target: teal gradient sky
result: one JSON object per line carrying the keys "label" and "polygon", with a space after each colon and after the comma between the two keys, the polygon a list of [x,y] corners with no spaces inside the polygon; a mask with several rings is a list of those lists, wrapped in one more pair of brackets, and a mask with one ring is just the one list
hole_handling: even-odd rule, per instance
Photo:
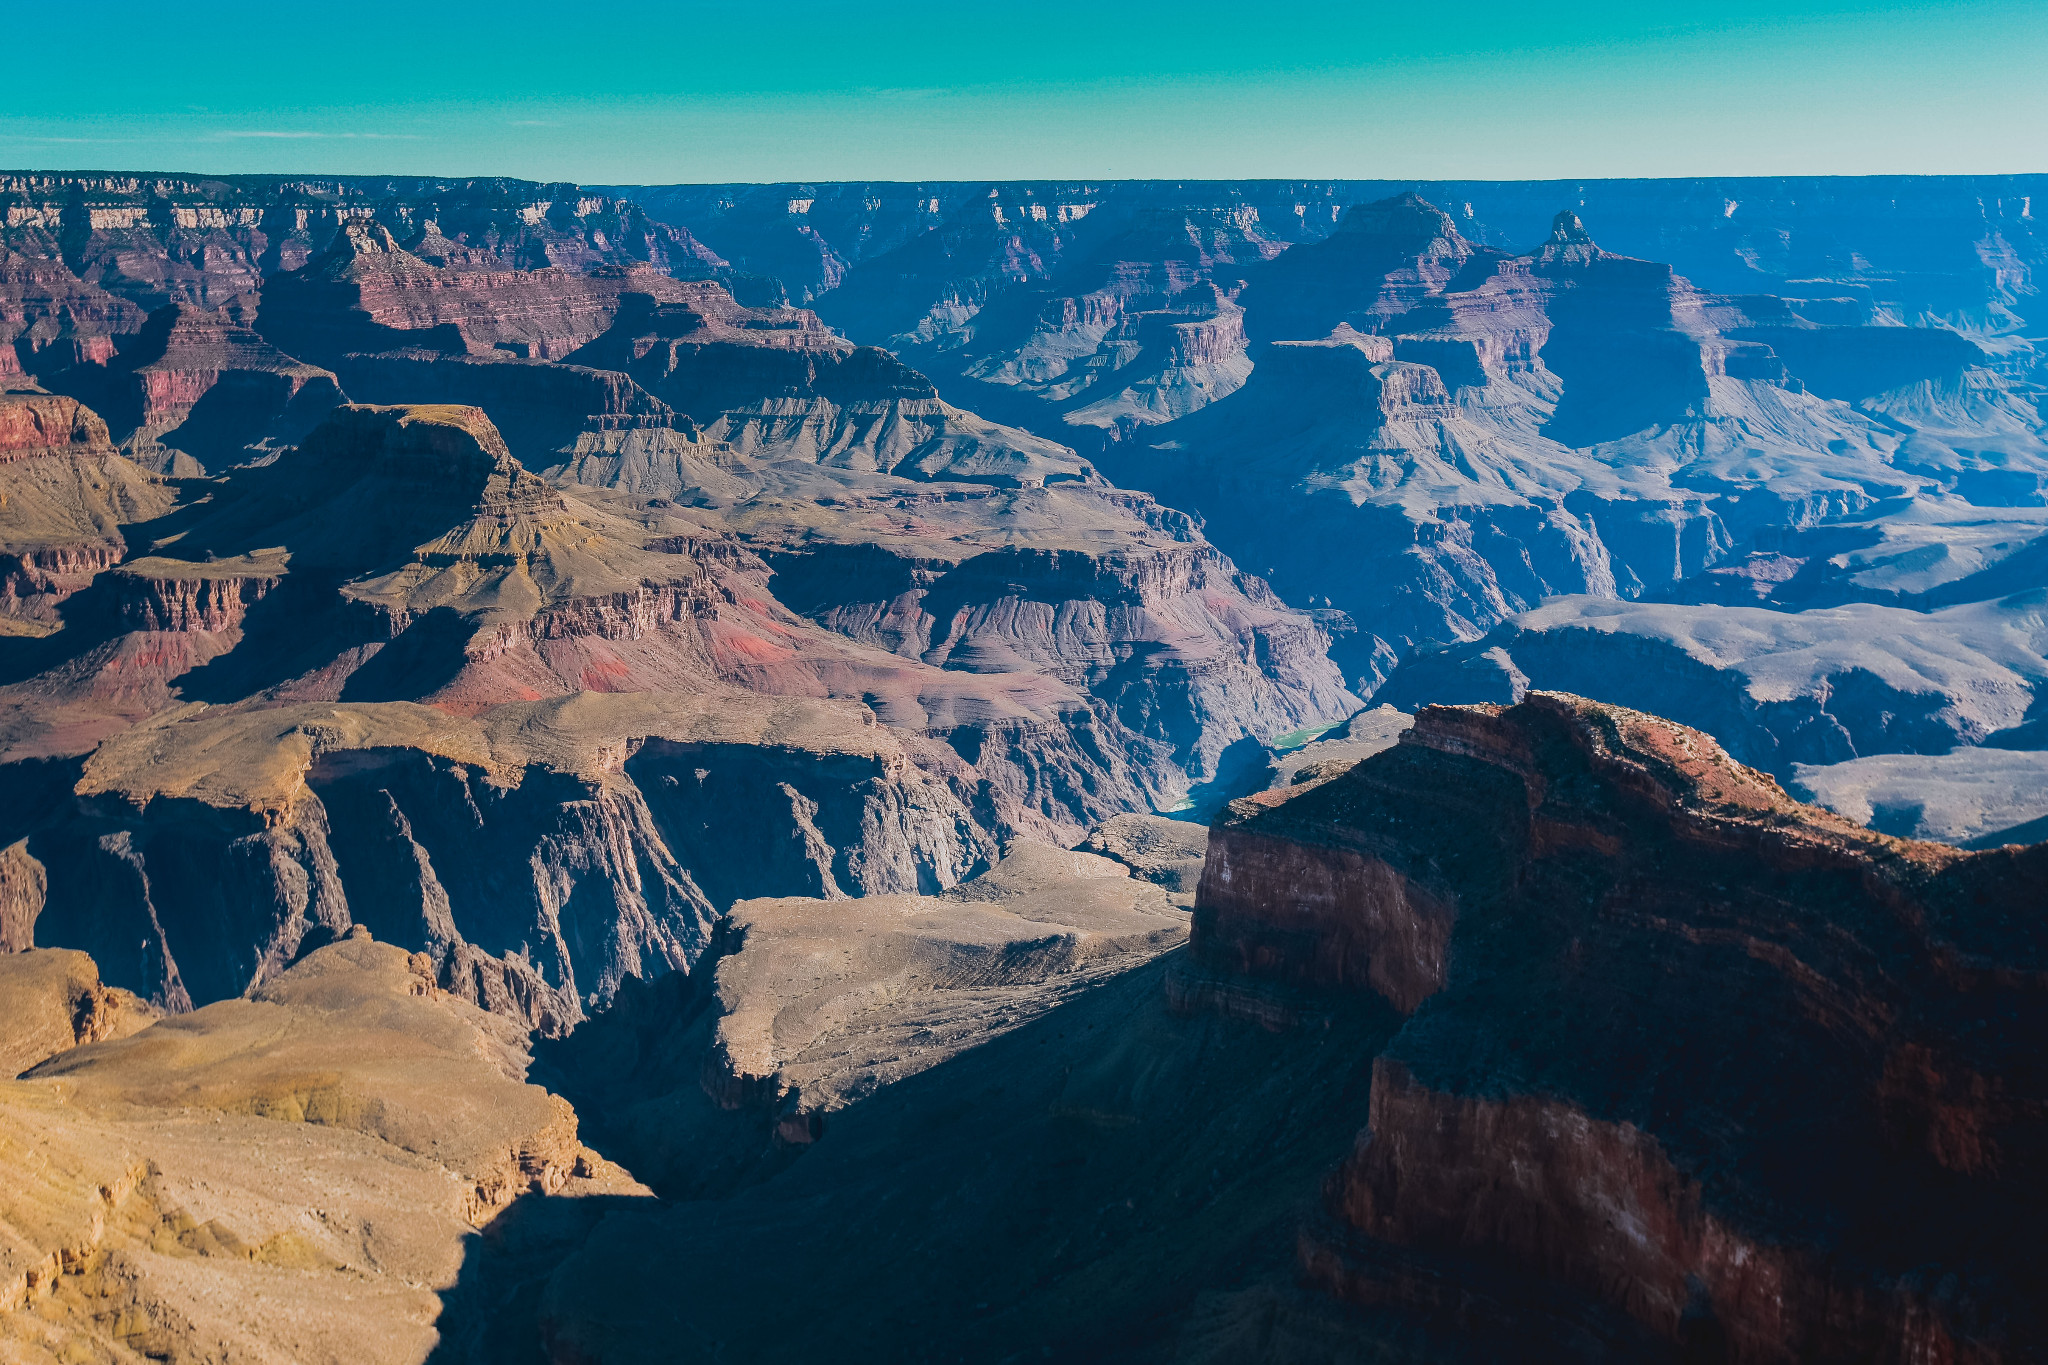
{"label": "teal gradient sky", "polygon": [[591,183],[811,179],[1218,177],[1541,178],[1656,175],[2048,171],[2048,0],[1891,4],[1734,0],[1712,5],[1566,0],[1249,4],[1034,0],[694,3],[277,4],[214,0],[183,6],[98,0],[86,6],[15,6],[3,23],[14,58],[0,87],[0,164],[8,167],[510,175]]}

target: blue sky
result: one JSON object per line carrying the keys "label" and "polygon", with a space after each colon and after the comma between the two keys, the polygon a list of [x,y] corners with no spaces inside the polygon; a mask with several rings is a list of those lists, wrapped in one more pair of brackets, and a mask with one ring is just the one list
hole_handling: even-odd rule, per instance
{"label": "blue sky", "polygon": [[869,178],[1240,177],[1536,178],[1652,175],[2048,171],[2048,0],[1897,4],[1732,0],[1718,5],[1571,0],[1250,4],[1035,0],[700,3],[280,4],[205,0],[173,10],[132,0],[97,0],[89,6],[18,6],[5,23],[15,58],[0,89],[0,166],[263,172],[499,174],[590,183]]}

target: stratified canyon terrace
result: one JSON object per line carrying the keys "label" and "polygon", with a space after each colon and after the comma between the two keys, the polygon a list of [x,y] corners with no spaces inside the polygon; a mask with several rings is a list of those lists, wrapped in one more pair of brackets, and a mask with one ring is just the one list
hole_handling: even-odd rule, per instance
{"label": "stratified canyon terrace", "polygon": [[602,187],[510,181],[0,172],[0,1078],[0,1215],[0,1360],[29,1362],[1248,1361],[1869,1362],[1963,1365],[2048,1361],[2048,608],[2048,245],[2031,212],[2048,176],[1555,183],[1039,182]]}

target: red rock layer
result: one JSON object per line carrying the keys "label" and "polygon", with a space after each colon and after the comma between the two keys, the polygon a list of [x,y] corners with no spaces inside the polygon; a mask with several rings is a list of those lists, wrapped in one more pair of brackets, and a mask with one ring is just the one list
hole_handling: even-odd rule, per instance
{"label": "red rock layer", "polygon": [[106,424],[89,408],[72,398],[37,392],[12,391],[0,396],[0,462],[58,452],[109,451],[110,439]]}
{"label": "red rock layer", "polygon": [[1468,1319],[1515,1319],[1563,1340],[1588,1322],[1554,1306],[1582,1301],[1708,1360],[1992,1361],[2035,1359],[2048,1291],[2035,1233],[2048,1207],[2048,1079],[2037,1059],[2048,1025],[2048,846],[1975,853],[1887,838],[1790,799],[1767,777],[1734,763],[1707,737],[1651,716],[1535,692],[1517,707],[1427,708],[1398,746],[1293,799],[1239,802],[1214,832],[1196,911],[1189,1004],[1273,1000],[1269,1022],[1287,1022],[1289,993],[1348,988],[1377,995],[1411,1018],[1374,1066],[1370,1126],[1327,1189],[1333,1230],[1303,1243],[1311,1277],[1339,1294]]}

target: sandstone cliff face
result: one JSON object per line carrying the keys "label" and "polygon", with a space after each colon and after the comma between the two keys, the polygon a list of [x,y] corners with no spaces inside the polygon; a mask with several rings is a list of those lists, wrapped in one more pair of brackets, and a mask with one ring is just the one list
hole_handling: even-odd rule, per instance
{"label": "sandstone cliff face", "polygon": [[[435,263],[499,269],[647,264],[679,274],[707,274],[724,264],[682,229],[651,221],[635,204],[565,185],[488,179],[444,180],[398,177],[188,177],[33,173],[0,177],[6,243],[28,267],[46,270],[139,315],[170,301],[214,309],[275,273],[297,269],[322,251],[341,225],[374,217]],[[133,330],[119,325],[101,335]]]}
{"label": "sandstone cliff face", "polygon": [[[1370,991],[1410,1018],[1373,1067],[1371,1124],[1327,1190],[1334,1231],[1308,1234],[1302,1255],[1311,1277],[1342,1295],[1451,1315],[1514,1318],[1538,1336],[1586,1329],[1573,1296],[1621,1315],[1599,1331],[1622,1343],[1634,1329],[1713,1359],[2021,1359],[2040,1332],[2038,1266],[2024,1249],[2044,1192],[2032,1173],[2048,1107],[2024,1055],[2039,1027],[2040,938],[2025,907],[2041,895],[2040,849],[1971,854],[1878,836],[1790,798],[1699,733],[1643,715],[1551,694],[1534,694],[1513,708],[1426,709],[1399,746],[1287,801],[1242,801],[1215,831],[1194,920],[1197,971],[1294,993]],[[1567,1292],[1545,1310],[1538,1282]]]}
{"label": "sandstone cliff face", "polygon": [[0,449],[9,461],[56,453],[94,453],[106,451],[111,444],[108,429],[98,414],[77,401],[24,388],[9,388],[0,411]]}
{"label": "sandstone cliff face", "polygon": [[99,748],[67,806],[41,822],[26,847],[49,874],[32,941],[91,950],[112,980],[175,1010],[236,995],[274,976],[307,950],[360,925],[423,955],[446,990],[550,1033],[566,1029],[630,978],[684,969],[704,950],[713,920],[738,896],[765,889],[830,896],[939,888],[984,857],[984,837],[948,789],[908,761],[888,733],[841,707],[727,696],[596,700],[495,711],[478,724],[412,705],[290,706],[245,712],[197,710],[142,726]]}

